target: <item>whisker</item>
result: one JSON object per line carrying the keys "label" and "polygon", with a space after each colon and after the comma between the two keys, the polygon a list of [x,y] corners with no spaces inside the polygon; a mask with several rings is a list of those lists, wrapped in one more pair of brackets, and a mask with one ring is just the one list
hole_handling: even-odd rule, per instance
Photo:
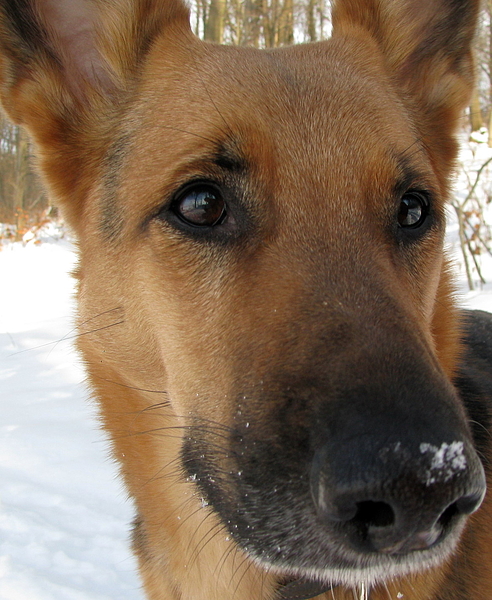
{"label": "whisker", "polygon": [[61,341],[68,341],[79,338],[83,336],[92,334],[104,330],[111,328],[124,323],[126,321],[123,320],[98,328],[85,332],[75,334],[71,336],[67,335],[62,338],[52,342],[49,342],[32,347],[21,350],[8,355],[9,357],[14,356],[28,352],[52,346],[56,347]]}
{"label": "whisker", "polygon": [[231,576],[231,585],[233,580],[236,576],[240,568],[247,562],[246,568],[244,570],[237,583],[233,595],[233,599],[239,591],[240,586],[244,578],[252,567],[253,563],[250,558],[245,554],[243,559]]}
{"label": "whisker", "polygon": [[[233,565],[234,565],[236,557],[239,551],[238,547],[234,542],[231,546],[226,549],[221,558],[218,562],[214,570],[214,574],[218,577],[222,577],[222,572],[226,565],[227,560],[228,560],[232,553],[234,553],[233,561]],[[230,536],[230,541],[232,541],[232,536]],[[230,535],[229,532],[226,533]]]}
{"label": "whisker", "polygon": [[184,129],[169,125],[163,125],[162,123],[159,127],[164,129],[168,129],[174,131],[187,134],[202,140],[209,142],[215,146],[217,142],[217,140],[215,140],[206,136]]}
{"label": "whisker", "polygon": [[[137,387],[126,384],[95,375],[91,375],[93,378],[121,387],[132,390],[137,391],[154,394],[159,394],[166,395],[168,391],[162,390],[156,390]],[[170,404],[167,402],[162,402],[153,406],[148,408],[153,408],[158,406],[165,407]],[[137,415],[139,412],[143,412],[148,409],[146,408],[136,412]],[[121,413],[124,414],[131,414],[129,413]]]}
{"label": "whisker", "polygon": [[225,126],[225,130],[221,131],[225,135],[232,135],[232,129],[228,123],[219,109],[205,82],[204,78],[202,77],[202,73],[197,64],[196,59],[192,51],[188,47],[188,51],[195,65],[195,69],[197,77],[199,78],[203,88],[216,112],[219,116]]}
{"label": "whisker", "polygon": [[227,533],[227,529],[223,525],[218,527],[214,524],[209,530],[196,545],[189,562],[190,566],[194,565],[198,559],[200,554],[212,540],[213,540],[220,534]]}
{"label": "whisker", "polygon": [[[123,311],[122,307],[116,307],[111,309],[104,311],[87,319],[79,324],[78,326],[73,328],[57,341],[50,352],[57,347],[57,345],[63,341],[78,338],[81,333],[77,333],[77,330],[91,322],[101,317],[118,311]],[[75,332],[73,337],[68,335]]]}

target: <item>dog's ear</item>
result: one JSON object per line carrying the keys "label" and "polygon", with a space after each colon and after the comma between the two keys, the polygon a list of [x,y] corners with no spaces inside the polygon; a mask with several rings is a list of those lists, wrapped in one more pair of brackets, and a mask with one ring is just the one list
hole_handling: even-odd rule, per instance
{"label": "dog's ear", "polygon": [[154,0],[13,0],[0,0],[0,93],[3,106],[11,119],[27,128],[37,147],[37,156],[52,193],[61,199],[72,197],[65,213],[73,223],[77,222],[89,181],[102,160],[105,139],[110,137],[110,124],[117,121],[118,110],[132,90],[139,67],[157,37],[169,28],[177,25],[189,31],[188,10],[180,0],[159,1]]}
{"label": "dog's ear", "polygon": [[479,0],[336,0],[333,10],[333,36],[369,36],[379,49],[381,58],[399,96],[407,108],[425,144],[429,149],[443,180],[447,177],[456,148],[453,135],[460,124],[460,118],[472,91],[474,79],[474,67],[472,46],[479,10]]}

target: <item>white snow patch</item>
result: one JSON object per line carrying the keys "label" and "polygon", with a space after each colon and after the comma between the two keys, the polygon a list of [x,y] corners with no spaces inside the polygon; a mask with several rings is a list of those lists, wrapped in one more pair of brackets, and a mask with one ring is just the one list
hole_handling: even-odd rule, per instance
{"label": "white snow patch", "polygon": [[109,459],[108,448],[88,399],[83,368],[73,347],[74,329],[72,318],[74,311],[73,293],[74,283],[69,274],[76,262],[72,247],[66,240],[39,244],[5,244],[0,252],[0,270],[2,285],[0,302],[0,600],[142,600],[143,596],[128,541],[130,524],[134,512],[117,479],[115,467]]}
{"label": "white snow patch", "polygon": [[420,452],[424,455],[430,455],[431,461],[426,473],[426,485],[428,486],[436,482],[446,482],[456,475],[460,471],[466,469],[467,463],[466,458],[463,453],[464,445],[462,441],[457,441],[450,443],[442,443],[440,447],[427,443],[420,443]]}

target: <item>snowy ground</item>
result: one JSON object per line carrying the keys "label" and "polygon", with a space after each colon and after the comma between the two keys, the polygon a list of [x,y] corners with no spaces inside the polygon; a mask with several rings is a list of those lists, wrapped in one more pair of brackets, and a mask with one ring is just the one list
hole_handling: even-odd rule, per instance
{"label": "snowy ground", "polygon": [[[67,241],[48,240],[40,245],[6,244],[0,254],[0,274],[3,287],[0,302],[0,600],[143,600],[127,541],[128,524],[132,519],[132,510],[116,478],[103,436],[99,431],[85,391],[83,370],[73,348],[73,285],[68,273],[75,263],[72,248]],[[461,302],[469,306],[492,311],[492,265],[490,260],[484,271],[489,283],[480,292],[466,293],[461,273]],[[451,225],[449,238],[451,246],[456,242],[455,226]]]}
{"label": "snowy ground", "polygon": [[72,345],[73,283],[67,273],[73,268],[74,258],[71,246],[65,241],[39,245],[7,245],[0,253],[0,273],[2,284],[0,306],[0,600],[141,600],[143,596],[127,542],[128,523],[132,520],[132,510],[116,478],[103,436],[99,431],[87,398],[83,370]]}

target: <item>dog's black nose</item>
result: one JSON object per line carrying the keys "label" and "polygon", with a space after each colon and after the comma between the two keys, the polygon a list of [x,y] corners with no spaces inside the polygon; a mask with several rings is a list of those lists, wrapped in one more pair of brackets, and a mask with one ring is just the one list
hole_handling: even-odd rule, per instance
{"label": "dog's black nose", "polygon": [[478,509],[485,493],[485,480],[483,468],[470,442],[458,440],[437,443],[393,442],[381,444],[381,437],[368,435],[358,441],[356,437],[335,447],[328,442],[315,453],[311,474],[311,490],[320,521],[338,532],[341,539],[359,552],[378,552],[388,554],[403,554],[432,547],[443,539],[463,517]]}

